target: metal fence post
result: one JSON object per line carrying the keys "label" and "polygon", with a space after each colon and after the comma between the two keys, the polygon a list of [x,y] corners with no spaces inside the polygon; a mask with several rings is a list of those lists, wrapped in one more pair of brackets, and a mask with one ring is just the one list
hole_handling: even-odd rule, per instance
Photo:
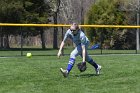
{"label": "metal fence post", "polygon": [[102,55],[102,51],[103,39],[104,39],[103,34],[103,28],[101,28],[101,33],[100,38],[101,46],[100,44],[101,49],[101,53]]}
{"label": "metal fence post", "polygon": [[[63,31],[63,26],[62,28],[62,41],[64,36]],[[64,56],[64,49],[62,49],[62,56]]]}

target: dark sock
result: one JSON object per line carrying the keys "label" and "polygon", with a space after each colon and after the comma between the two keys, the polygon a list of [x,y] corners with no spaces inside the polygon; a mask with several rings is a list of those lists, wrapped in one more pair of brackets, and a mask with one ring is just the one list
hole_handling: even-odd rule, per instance
{"label": "dark sock", "polygon": [[97,63],[92,59],[89,61],[87,62],[89,63],[97,69],[98,67]]}

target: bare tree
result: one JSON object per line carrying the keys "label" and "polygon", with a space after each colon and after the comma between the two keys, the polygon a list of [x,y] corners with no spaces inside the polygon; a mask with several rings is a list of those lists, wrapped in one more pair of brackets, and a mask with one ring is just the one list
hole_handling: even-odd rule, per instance
{"label": "bare tree", "polygon": [[[50,0],[45,0],[46,3],[50,3],[50,4],[52,8],[53,14],[52,13],[53,18],[53,22],[54,24],[58,24],[58,16],[60,4],[60,0],[52,0],[48,1]],[[54,27],[53,40],[53,48],[56,49],[58,48],[57,37],[58,31],[58,27]]]}
{"label": "bare tree", "polygon": [[[58,24],[72,24],[70,23],[74,22],[81,24],[84,24],[84,18],[89,8],[94,2],[96,0],[87,0],[85,3],[84,0],[45,0],[45,2],[50,4],[52,8],[53,14],[54,15],[52,19],[53,19],[53,23]],[[61,32],[57,30],[61,30],[57,28],[54,28],[53,39],[53,48],[57,48],[57,44],[60,39],[56,41],[57,38],[61,36],[57,36],[61,34]],[[65,27],[64,30],[66,29]]]}
{"label": "bare tree", "polygon": [[[136,24],[139,25],[140,25],[140,17],[139,19],[140,15],[140,0],[128,0],[128,1],[124,3],[124,5],[121,9],[121,10],[126,11],[135,12],[136,14],[136,21],[137,19]],[[139,50],[140,48],[139,35],[140,35],[139,31],[140,33],[139,28],[137,28],[136,33],[136,50]]]}

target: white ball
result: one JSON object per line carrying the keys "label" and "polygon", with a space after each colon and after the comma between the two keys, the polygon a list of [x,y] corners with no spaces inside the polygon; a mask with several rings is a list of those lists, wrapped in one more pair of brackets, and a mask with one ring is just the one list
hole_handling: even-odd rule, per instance
{"label": "white ball", "polygon": [[31,53],[27,53],[26,55],[29,59],[30,57],[31,59],[32,55]]}

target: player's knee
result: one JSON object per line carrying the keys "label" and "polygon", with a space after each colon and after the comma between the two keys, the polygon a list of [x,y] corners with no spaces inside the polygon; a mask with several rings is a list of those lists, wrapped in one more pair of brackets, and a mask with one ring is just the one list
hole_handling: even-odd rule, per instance
{"label": "player's knee", "polygon": [[70,55],[70,59],[71,58],[75,59],[77,57],[75,55],[71,53]]}

